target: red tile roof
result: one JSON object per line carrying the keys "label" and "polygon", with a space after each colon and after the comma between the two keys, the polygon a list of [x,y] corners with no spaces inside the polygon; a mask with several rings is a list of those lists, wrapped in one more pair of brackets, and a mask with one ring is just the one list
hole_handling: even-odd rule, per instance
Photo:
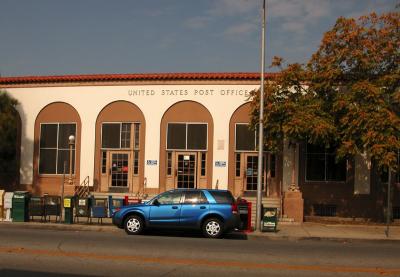
{"label": "red tile roof", "polygon": [[[88,82],[102,82],[125,81],[141,81],[164,80],[260,80],[260,73],[243,73],[237,72],[239,73],[159,73],[137,74],[104,74],[82,75],[43,76],[32,76],[10,77],[0,77],[0,85],[30,84],[53,83],[65,83]],[[266,78],[270,78],[276,75],[276,73],[265,73]]]}

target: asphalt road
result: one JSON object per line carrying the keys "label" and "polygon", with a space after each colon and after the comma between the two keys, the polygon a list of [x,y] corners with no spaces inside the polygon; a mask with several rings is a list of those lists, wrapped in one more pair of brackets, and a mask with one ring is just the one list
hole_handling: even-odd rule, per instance
{"label": "asphalt road", "polygon": [[11,225],[0,225],[0,276],[192,276],[302,276],[400,276],[400,243],[370,242],[354,242],[314,241],[309,240],[297,241],[257,239],[249,239],[245,236],[231,235],[224,239],[215,240],[202,238],[199,234],[167,233],[160,234],[155,232],[142,236],[127,236],[121,229],[114,232],[70,231],[35,229]]}

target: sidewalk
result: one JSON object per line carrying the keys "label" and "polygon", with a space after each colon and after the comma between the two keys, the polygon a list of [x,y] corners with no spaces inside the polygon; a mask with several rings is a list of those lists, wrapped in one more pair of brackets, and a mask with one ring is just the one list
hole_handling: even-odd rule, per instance
{"label": "sidewalk", "polygon": [[303,240],[307,239],[324,240],[356,240],[379,241],[394,241],[400,243],[400,226],[390,226],[389,231],[389,238],[385,235],[386,225],[354,225],[334,224],[330,224],[307,222],[301,224],[285,223],[278,224],[277,232],[264,232],[250,233],[247,235],[252,236],[273,239]]}
{"label": "sidewalk", "polygon": [[[306,222],[301,224],[285,223],[278,224],[277,232],[254,232],[246,234],[249,239],[291,240],[321,240],[344,241],[388,241],[400,243],[400,226],[390,226],[388,238],[385,234],[386,226],[382,225],[355,225],[329,224]],[[109,232],[121,232],[121,230],[111,224],[108,220],[104,220],[102,224],[98,224],[96,220],[91,224],[84,222],[72,224],[67,224],[51,222],[17,222],[13,223],[9,222],[0,222],[0,229],[3,226],[20,226],[25,228],[44,229],[48,229],[64,231],[86,231]]]}

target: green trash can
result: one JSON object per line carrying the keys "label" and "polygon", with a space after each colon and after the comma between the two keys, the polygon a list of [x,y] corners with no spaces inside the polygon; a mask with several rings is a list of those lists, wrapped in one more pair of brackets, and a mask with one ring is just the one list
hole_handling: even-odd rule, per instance
{"label": "green trash can", "polygon": [[262,224],[261,228],[262,232],[276,232],[277,228],[278,218],[278,212],[277,208],[266,207],[262,207]]}
{"label": "green trash can", "polygon": [[12,203],[12,217],[14,222],[28,222],[29,220],[29,209],[28,211],[29,203],[29,199],[30,197],[29,192],[25,191],[16,191],[13,196]]}
{"label": "green trash can", "polygon": [[68,197],[64,197],[63,205],[64,209],[64,223],[69,224],[73,224],[74,218],[73,210],[74,206],[74,197],[70,196],[66,196]]}

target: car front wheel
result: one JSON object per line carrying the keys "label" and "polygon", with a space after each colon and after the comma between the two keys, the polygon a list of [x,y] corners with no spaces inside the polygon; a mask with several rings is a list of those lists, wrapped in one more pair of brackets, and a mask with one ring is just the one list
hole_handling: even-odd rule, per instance
{"label": "car front wheel", "polygon": [[142,218],[136,215],[132,215],[127,217],[124,223],[124,228],[127,234],[130,235],[136,235],[142,233],[144,227]]}
{"label": "car front wheel", "polygon": [[219,219],[215,218],[211,218],[204,221],[202,228],[204,236],[208,237],[209,238],[220,238],[223,232],[223,224]]}

